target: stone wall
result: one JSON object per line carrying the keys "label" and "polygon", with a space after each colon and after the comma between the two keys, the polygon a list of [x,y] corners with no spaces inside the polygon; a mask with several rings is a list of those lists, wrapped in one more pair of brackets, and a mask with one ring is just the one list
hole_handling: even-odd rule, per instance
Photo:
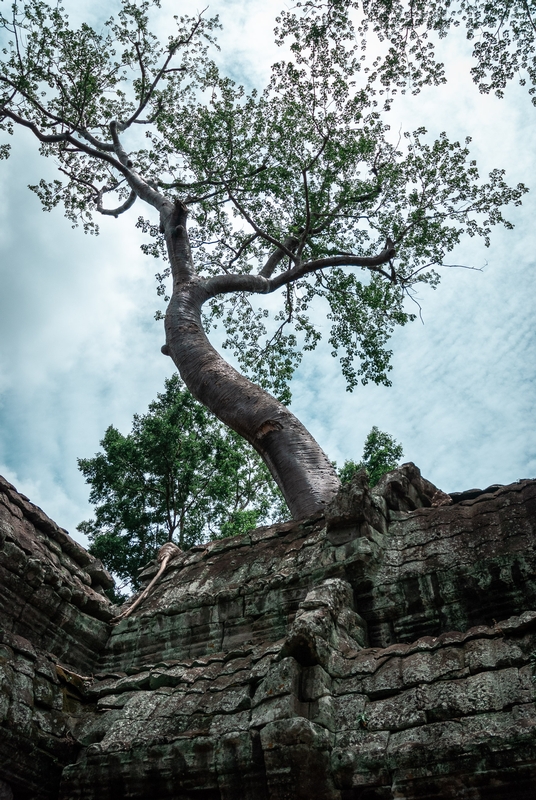
{"label": "stone wall", "polygon": [[77,756],[79,747],[72,735],[70,712],[79,708],[80,689],[85,685],[75,673],[91,674],[94,663],[109,638],[109,622],[113,615],[111,604],[103,594],[104,588],[112,586],[113,581],[100,562],[91,556],[63,530],[0,476],[0,800],[23,798],[38,800],[57,797],[63,766]]}
{"label": "stone wall", "polygon": [[[536,657],[536,480],[448,497],[426,481],[412,464],[387,475],[372,492],[361,474],[342,491],[323,517],[256,530],[177,555],[149,596],[130,617],[112,626],[113,610],[100,592],[109,579],[89,555],[9,485],[0,484],[6,503],[2,510],[0,549],[2,620],[7,630],[1,655],[0,717],[0,797],[81,800],[154,797],[193,800],[370,800],[424,798],[533,798],[536,788],[536,718],[534,677]],[[151,564],[143,576],[148,583],[158,568]],[[13,754],[16,748],[25,755],[16,765]]]}

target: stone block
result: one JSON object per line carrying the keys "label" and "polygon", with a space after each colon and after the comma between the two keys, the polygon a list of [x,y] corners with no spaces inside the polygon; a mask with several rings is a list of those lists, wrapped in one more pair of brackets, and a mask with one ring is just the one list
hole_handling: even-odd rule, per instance
{"label": "stone block", "polygon": [[315,666],[304,668],[302,672],[301,687],[302,697],[304,701],[312,701],[326,695],[331,695],[333,682],[330,676],[319,664]]}
{"label": "stone block", "polygon": [[252,706],[255,707],[265,701],[278,696],[290,694],[297,697],[299,692],[299,687],[301,668],[297,661],[292,657],[286,657],[279,662],[271,666],[266,675],[257,688],[252,699]]}
{"label": "stone block", "polygon": [[379,730],[397,731],[425,724],[427,719],[422,691],[416,688],[401,692],[387,699],[366,703],[365,712],[367,719],[367,729],[372,731]]}
{"label": "stone block", "polygon": [[289,694],[266,700],[252,709],[251,714],[251,726],[255,728],[261,728],[275,721],[286,719],[288,720],[298,717],[307,717],[308,713],[308,705],[303,703],[294,695]]}
{"label": "stone block", "polygon": [[466,663],[472,673],[487,669],[498,669],[504,667],[521,665],[526,661],[526,657],[516,641],[507,641],[502,638],[495,638],[493,639],[480,639],[469,641],[464,645],[465,659]]}
{"label": "stone block", "polygon": [[211,717],[209,732],[211,736],[219,737],[227,733],[239,731],[249,731],[250,727],[251,715],[250,710],[229,714],[215,714]]}
{"label": "stone block", "polygon": [[401,677],[403,685],[407,687],[421,683],[430,683],[436,680],[463,677],[465,668],[464,652],[462,648],[447,647],[439,649],[434,652],[419,652],[411,654],[401,660]]}
{"label": "stone block", "polygon": [[361,685],[361,690],[372,699],[393,694],[399,691],[405,686],[402,678],[401,663],[400,657],[394,657],[389,659],[378,668],[372,676],[363,679]]}
{"label": "stone block", "polygon": [[333,698],[333,703],[334,729],[337,734],[346,730],[359,730],[368,727],[368,718],[365,713],[365,709],[367,702],[367,696],[359,694],[351,694],[347,695],[340,695]]}

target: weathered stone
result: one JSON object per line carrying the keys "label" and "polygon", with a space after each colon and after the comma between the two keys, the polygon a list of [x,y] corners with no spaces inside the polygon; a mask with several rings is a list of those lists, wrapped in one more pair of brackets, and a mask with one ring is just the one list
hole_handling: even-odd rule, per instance
{"label": "weathered stone", "polygon": [[282,695],[298,695],[299,691],[300,670],[300,666],[296,660],[291,657],[287,657],[270,667],[264,679],[259,685],[254,694],[252,705],[254,707],[267,700]]}
{"label": "weathered stone", "polygon": [[[112,627],[108,622],[117,611],[94,589],[107,583],[100,564],[7,483],[0,482],[0,693],[0,791],[10,800],[115,800],[119,797],[194,800],[370,800],[513,797],[532,800],[536,786],[536,482],[531,480],[451,499],[424,480],[410,463],[388,475],[371,491],[362,475],[332,503],[325,518],[274,526],[193,549],[174,558],[159,582],[129,618]],[[142,572],[146,584],[156,572],[154,564]]]}

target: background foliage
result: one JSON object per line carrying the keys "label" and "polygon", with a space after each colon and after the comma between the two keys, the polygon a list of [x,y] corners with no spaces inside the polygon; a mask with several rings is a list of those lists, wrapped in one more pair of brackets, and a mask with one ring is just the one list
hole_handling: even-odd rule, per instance
{"label": "background foliage", "polygon": [[137,572],[152,559],[165,542],[172,541],[183,549],[215,538],[233,536],[261,524],[277,521],[289,515],[284,500],[263,462],[247,442],[226,427],[192,397],[176,375],[165,381],[165,391],[150,405],[147,414],[134,416],[131,433],[125,436],[112,426],[108,427],[101,442],[102,451],[91,458],[79,459],[79,467],[90,486],[90,502],[95,505],[95,518],[80,523],[77,529],[90,538],[90,550],[122,581],[137,587]]}

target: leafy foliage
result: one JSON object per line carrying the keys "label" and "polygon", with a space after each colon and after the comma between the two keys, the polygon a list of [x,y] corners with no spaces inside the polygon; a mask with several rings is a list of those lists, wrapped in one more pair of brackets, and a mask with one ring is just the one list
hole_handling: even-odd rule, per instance
{"label": "leafy foliage", "polygon": [[338,472],[342,484],[349,482],[355,473],[363,469],[367,470],[370,486],[375,486],[383,475],[397,467],[403,455],[403,447],[390,434],[381,431],[374,425],[365,440],[362,458],[360,462],[347,460]]}
{"label": "leafy foliage", "polygon": [[90,551],[121,579],[136,587],[138,569],[155,557],[157,549],[168,541],[173,541],[183,549],[210,539],[240,534],[262,522],[276,521],[288,514],[282,496],[260,458],[243,439],[227,429],[190,395],[176,375],[165,381],[165,391],[150,405],[146,415],[135,415],[131,433],[125,436],[112,426],[107,429],[101,443],[102,450],[92,458],[79,459],[79,467],[91,487],[90,500],[95,506],[95,518],[81,523],[77,528],[91,540]]}
{"label": "leafy foliage", "polygon": [[[403,310],[405,301],[422,283],[437,286],[438,269],[465,233],[482,236],[487,246],[492,225],[509,224],[501,211],[507,203],[519,204],[526,187],[509,187],[499,169],[482,182],[467,147],[442,135],[433,142],[422,127],[395,143],[379,111],[382,96],[387,104],[400,87],[444,80],[427,37],[430,29],[442,36],[452,21],[451,4],[365,0],[365,17],[353,25],[353,0],[305,1],[277,18],[276,40],[289,56],[275,64],[267,88],[248,91],[220,73],[209,56],[218,22],[203,17],[174,16],[175,31],[162,43],[150,28],[159,0],[121,1],[117,15],[97,31],[86,25],[72,29],[63,8],[34,0],[13,3],[11,14],[0,15],[4,56],[0,65],[0,127],[11,133],[15,124],[30,128],[40,141],[43,154],[55,158],[62,177],[33,186],[47,211],[62,203],[70,221],[96,233],[94,214],[124,214],[139,198],[162,214],[177,201],[189,210],[189,236],[196,276],[210,286],[206,308],[207,326],[224,326],[224,342],[246,374],[285,401],[290,399],[289,382],[305,351],[315,349],[323,333],[314,304],[319,296],[327,300],[331,328],[327,335],[351,390],[361,381],[389,384],[389,338],[396,325],[404,325],[415,316]],[[142,215],[137,225],[150,236],[144,251],[166,258],[166,242],[158,224]],[[369,58],[365,47],[369,27],[390,40],[386,56]],[[254,302],[251,296],[281,291],[280,305]],[[158,271],[159,293],[166,297],[169,266]],[[480,4],[460,1],[466,15]],[[104,208],[105,198],[116,197],[116,208]]]}
{"label": "leafy foliage", "polygon": [[445,37],[452,28],[465,27],[466,38],[473,43],[473,55],[476,63],[471,72],[474,80],[482,93],[494,92],[502,98],[506,84],[516,76],[522,85],[528,85],[532,103],[536,106],[536,3],[531,0],[404,0],[365,0],[363,7],[365,17],[362,32],[371,27],[381,39],[388,42],[388,54],[379,71],[385,84],[395,83],[404,90],[410,85],[415,93],[424,84],[444,82],[445,78],[444,66],[435,57],[434,39]]}

